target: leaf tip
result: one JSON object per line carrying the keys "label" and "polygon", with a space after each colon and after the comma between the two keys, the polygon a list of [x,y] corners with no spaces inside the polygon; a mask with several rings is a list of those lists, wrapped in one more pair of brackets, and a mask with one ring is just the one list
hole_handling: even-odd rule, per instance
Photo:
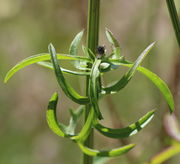
{"label": "leaf tip", "polygon": [[6,75],[3,81],[5,84],[6,84],[9,79],[7,75]]}

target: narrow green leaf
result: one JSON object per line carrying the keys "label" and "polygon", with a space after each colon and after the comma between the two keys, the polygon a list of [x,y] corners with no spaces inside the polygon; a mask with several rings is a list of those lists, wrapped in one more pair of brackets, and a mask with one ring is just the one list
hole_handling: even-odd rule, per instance
{"label": "narrow green leaf", "polygon": [[[18,71],[29,65],[39,62],[49,60],[51,59],[51,57],[49,53],[41,53],[43,54],[39,54],[31,56],[23,60],[18,63],[12,68],[9,70],[5,77],[4,81],[5,83]],[[91,60],[85,57],[75,56],[68,55],[62,54],[57,54],[57,59],[60,60],[81,60],[89,62],[91,62]]]}
{"label": "narrow green leaf", "polygon": [[55,73],[58,83],[66,95],[68,97],[75,102],[79,104],[85,104],[89,103],[89,101],[88,97],[81,96],[67,83],[59,66],[57,58],[55,49],[51,43],[48,48],[49,48],[49,51],[51,55],[51,58],[53,65]]}
{"label": "narrow green leaf", "polygon": [[103,119],[103,118],[98,105],[98,86],[97,81],[100,75],[99,67],[101,63],[101,60],[97,59],[96,59],[92,67],[91,74],[90,73],[89,88],[89,98],[93,108],[94,108],[96,114],[99,119]]}
{"label": "narrow green leaf", "polygon": [[129,151],[136,145],[133,144],[129,144],[129,145],[114,149],[108,150],[100,150],[102,151],[98,150],[89,148],[85,146],[81,143],[78,142],[78,144],[80,148],[83,152],[84,153],[90,156],[94,156],[107,157],[113,157],[121,155],[128,152]]}
{"label": "narrow green leaf", "polygon": [[[137,69],[138,71],[144,75],[150,80],[151,80],[154,85],[158,88],[164,97],[166,101],[169,106],[171,114],[174,110],[174,100],[171,92],[166,83],[158,76],[154,73],[147,69],[141,66],[140,65]],[[115,65],[119,65],[127,67],[131,67],[134,65],[129,63],[131,62],[125,61],[123,62],[114,62]]]}
{"label": "narrow green leaf", "polygon": [[64,137],[66,137],[66,135],[64,131],[64,129],[65,125],[58,123],[56,115],[56,110],[58,99],[58,94],[55,92],[52,96],[49,102],[47,111],[46,112],[46,117],[49,128],[56,134],[59,136]]}
{"label": "narrow green leaf", "polygon": [[148,164],[160,164],[166,161],[174,156],[178,154],[180,154],[180,144],[176,146],[174,145],[168,148],[167,148],[163,151],[154,157],[152,159]]}
{"label": "narrow green leaf", "polygon": [[71,139],[79,142],[84,142],[87,138],[89,135],[91,131],[92,126],[94,119],[95,114],[93,109],[91,108],[87,119],[82,129],[79,133],[78,135],[71,137]]}
{"label": "narrow green leaf", "polygon": [[77,123],[84,110],[84,106],[81,106],[75,111],[71,109],[70,110],[71,117],[69,123],[69,125],[66,130],[66,133],[70,135],[75,135],[75,129],[77,125]]}
{"label": "narrow green leaf", "polygon": [[121,57],[121,50],[120,46],[118,42],[111,31],[110,30],[106,28],[106,36],[109,42],[112,44],[113,50],[112,58],[116,58],[116,59]]}
{"label": "narrow green leaf", "polygon": [[85,31],[82,31],[78,33],[73,40],[70,46],[69,50],[69,54],[73,56],[77,56],[78,54],[78,47],[83,36],[83,32]]}
{"label": "narrow green leaf", "polygon": [[112,138],[124,138],[134,135],[140,131],[142,129],[151,121],[154,116],[154,110],[147,113],[147,114],[142,117],[136,122],[132,124],[125,128],[118,129],[114,129],[106,127],[102,125],[96,121],[95,125],[94,125],[97,130],[102,134],[105,136]]}
{"label": "narrow green leaf", "polygon": [[[82,31],[78,33],[75,37],[71,43],[69,50],[69,54],[73,56],[77,56],[78,54],[78,48],[83,36],[84,31]],[[80,70],[85,70],[87,66],[87,62],[83,61],[83,63],[81,60],[77,60],[72,62],[75,67],[76,68]],[[83,66],[84,64],[84,68]]]}
{"label": "narrow green leaf", "polygon": [[139,67],[138,70],[139,71],[142,73],[153,82],[156,86],[160,90],[166,101],[169,106],[171,114],[174,110],[174,100],[171,92],[170,89],[169,89],[167,84],[159,77],[154,73],[143,67]]}
{"label": "narrow green leaf", "polygon": [[[90,75],[90,72],[82,72],[74,71],[66,69],[65,69],[61,67],[61,71],[64,73],[70,74],[73,75],[86,76]],[[54,70],[54,68],[52,64],[53,63],[47,62],[38,62],[37,64],[50,69]]]}
{"label": "narrow green leaf", "polygon": [[105,88],[103,88],[103,93],[115,93],[124,88],[128,83],[131,79],[135,73],[138,67],[146,56],[150,51],[153,47],[155,43],[153,43],[147,47],[141,54],[137,59],[133,65],[125,75],[117,82],[116,83],[109,86]]}

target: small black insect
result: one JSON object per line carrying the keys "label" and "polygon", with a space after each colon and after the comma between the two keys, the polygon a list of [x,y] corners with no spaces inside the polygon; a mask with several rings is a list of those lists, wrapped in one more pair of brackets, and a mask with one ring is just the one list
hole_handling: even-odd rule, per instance
{"label": "small black insect", "polygon": [[98,46],[97,49],[97,56],[95,56],[99,59],[102,58],[105,54],[105,50],[106,52],[105,47],[106,46]]}

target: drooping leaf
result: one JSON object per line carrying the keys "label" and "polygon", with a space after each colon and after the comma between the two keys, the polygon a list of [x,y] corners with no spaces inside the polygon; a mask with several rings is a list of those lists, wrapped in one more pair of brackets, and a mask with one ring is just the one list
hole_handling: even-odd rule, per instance
{"label": "drooping leaf", "polygon": [[[84,72],[74,71],[66,69],[65,69],[61,67],[61,71],[64,73],[70,74],[73,75],[85,76],[90,75],[90,72]],[[37,64],[50,69],[54,70],[54,68],[52,64],[53,63],[47,62],[38,62]]]}
{"label": "drooping leaf", "polygon": [[113,60],[115,58],[116,59],[121,57],[121,49],[119,43],[116,38],[115,38],[113,34],[110,30],[106,28],[106,36],[108,40],[112,45],[113,51],[112,56]]}
{"label": "drooping leaf", "polygon": [[134,135],[140,131],[142,129],[151,121],[154,116],[154,110],[147,113],[147,114],[142,117],[136,122],[132,124],[125,128],[115,129],[109,128],[102,125],[97,121],[96,121],[95,125],[94,125],[97,130],[102,134],[105,136],[112,138],[124,138]]}
{"label": "drooping leaf", "polygon": [[[158,76],[154,73],[147,69],[141,66],[140,65],[137,69],[138,71],[144,75],[150,80],[151,80],[154,85],[158,88],[164,97],[166,101],[169,106],[169,107],[171,114],[174,110],[174,100],[171,92],[166,83]],[[131,62],[125,61],[123,63],[121,62],[114,62],[114,64],[115,64],[128,67],[132,67],[134,65],[129,63]]]}
{"label": "drooping leaf", "polygon": [[91,108],[87,119],[82,129],[79,133],[79,134],[72,137],[71,138],[71,139],[76,141],[79,142],[84,142],[87,138],[89,135],[91,131],[92,125],[94,120],[95,114],[93,109]]}
{"label": "drooping leaf", "polygon": [[89,88],[89,98],[93,108],[94,109],[96,114],[99,119],[103,119],[103,118],[98,105],[98,79],[100,75],[99,67],[101,63],[101,60],[97,59],[96,59],[92,67],[91,74],[90,73]]}
{"label": "drooping leaf", "polygon": [[59,136],[64,137],[66,137],[67,136],[64,131],[65,125],[61,124],[57,121],[56,112],[56,108],[58,100],[58,94],[55,92],[52,96],[49,102],[47,111],[46,112],[46,119],[49,127],[53,132]]}
{"label": "drooping leaf", "polygon": [[129,144],[129,145],[114,149],[108,150],[100,150],[102,151],[98,150],[89,148],[85,146],[81,143],[78,142],[78,144],[80,148],[83,152],[84,153],[90,156],[94,156],[107,157],[113,157],[121,155],[128,152],[129,151],[136,145],[133,144]]}
{"label": "drooping leaf", "polygon": [[[4,81],[5,83],[18,71],[29,65],[39,62],[44,61],[50,60],[51,58],[50,54],[48,53],[41,53],[43,54],[39,54],[31,56],[23,60],[18,63],[12,68],[9,70],[5,77]],[[91,62],[90,59],[86,58],[87,57],[74,56],[62,54],[57,54],[57,59],[60,60],[81,60],[89,62]]]}
{"label": "drooping leaf", "polygon": [[146,56],[150,51],[153,47],[155,43],[153,43],[147,47],[141,54],[137,59],[133,65],[125,75],[117,82],[116,83],[109,86],[105,88],[103,88],[103,93],[107,93],[105,94],[111,93],[115,93],[117,92],[126,86],[131,79],[135,73],[138,67]]}
{"label": "drooping leaf", "polygon": [[80,95],[67,83],[59,66],[57,58],[55,49],[51,43],[48,48],[49,48],[49,53],[50,51],[51,58],[53,65],[55,73],[58,83],[66,95],[68,97],[75,102],[79,104],[85,104],[89,103],[89,101],[88,97],[85,97]]}
{"label": "drooping leaf", "polygon": [[77,125],[77,123],[84,110],[84,106],[81,106],[75,111],[71,109],[70,110],[71,117],[69,123],[69,125],[66,129],[66,133],[70,135],[75,135],[75,129]]}
{"label": "drooping leaf", "polygon": [[139,71],[142,73],[152,81],[161,92],[164,97],[166,101],[169,106],[169,107],[171,114],[174,110],[174,100],[171,92],[166,83],[159,77],[154,73],[143,67],[139,67],[138,70]]}

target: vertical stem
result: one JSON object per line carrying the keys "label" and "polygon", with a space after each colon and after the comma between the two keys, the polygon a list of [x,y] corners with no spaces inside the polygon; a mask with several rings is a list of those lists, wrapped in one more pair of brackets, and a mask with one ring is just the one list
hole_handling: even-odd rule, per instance
{"label": "vertical stem", "polygon": [[[99,16],[100,4],[100,0],[88,0],[88,16],[87,33],[87,46],[95,55],[98,44],[99,38]],[[94,137],[93,130],[92,130],[89,136],[85,142],[85,145],[89,147],[93,148],[93,139]],[[88,156],[85,154],[84,153],[83,162],[85,164],[93,164],[93,157]],[[91,106],[89,103],[87,106],[86,104],[85,121],[86,121],[88,115],[90,110]],[[86,82],[86,95],[88,96],[89,81],[89,77],[87,77]]]}
{"label": "vertical stem", "polygon": [[180,23],[178,17],[177,11],[176,8],[174,1],[175,0],[166,0],[166,1],[168,8],[171,19],[174,29],[177,40],[179,46],[180,48]]}

